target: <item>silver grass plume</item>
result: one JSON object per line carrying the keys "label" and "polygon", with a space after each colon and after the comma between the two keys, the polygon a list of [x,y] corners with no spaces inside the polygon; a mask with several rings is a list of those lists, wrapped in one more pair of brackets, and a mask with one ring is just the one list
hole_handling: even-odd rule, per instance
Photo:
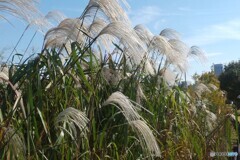
{"label": "silver grass plume", "polygon": [[167,69],[163,69],[162,74],[162,76],[164,80],[169,86],[173,86],[175,84],[177,76],[170,68],[165,68]]}
{"label": "silver grass plume", "polygon": [[206,114],[206,118],[207,126],[210,132],[213,130],[217,123],[217,116],[212,112],[206,109],[205,111],[207,115]]}
{"label": "silver grass plume", "polygon": [[132,128],[137,134],[139,138],[141,146],[143,149],[148,151],[148,153],[151,157],[156,156],[156,157],[160,157],[161,155],[158,145],[154,136],[151,130],[148,126],[147,124],[143,119],[137,112],[137,110],[138,108],[131,103],[131,100],[120,92],[115,92],[110,95],[110,97],[104,102],[103,106],[105,106],[111,104],[117,107],[122,113]]}
{"label": "silver grass plume", "polygon": [[46,16],[45,17],[46,19],[56,21],[54,22],[60,23],[62,21],[67,18],[62,12],[55,10],[53,11],[48,12]]}
{"label": "silver grass plume", "polygon": [[[144,44],[133,29],[128,24],[121,22],[113,22],[109,24],[99,33],[98,37],[102,36],[103,35],[110,35],[117,38],[121,43],[124,47],[124,54],[132,60],[135,65],[137,65],[141,64],[142,60],[145,60],[146,62],[147,56],[147,52],[145,48],[144,50]],[[151,74],[155,73],[154,72],[154,71],[151,65],[150,66],[148,61],[145,66],[145,71]]]}
{"label": "silver grass plume", "polygon": [[174,61],[173,65],[177,66],[180,70],[182,72],[186,72],[187,68],[188,61],[187,60],[187,56],[189,52],[189,48],[186,44],[179,40],[175,39],[171,39],[170,41],[169,39],[169,42],[171,45],[173,49],[173,53],[175,58]]}
{"label": "silver grass plume", "polygon": [[20,18],[29,23],[31,23],[35,18],[40,16],[41,15],[37,8],[36,7],[36,1],[34,0],[0,0],[0,17],[4,17],[1,14],[1,12],[6,12],[16,17]]}
{"label": "silver grass plume", "polygon": [[148,46],[153,38],[154,37],[153,33],[151,33],[149,29],[144,26],[140,24],[138,26],[137,24],[134,28],[135,31],[141,40]]}
{"label": "silver grass plume", "polygon": [[123,94],[120,92],[113,92],[108,99],[104,102],[103,106],[105,106],[111,104],[118,108],[122,113],[128,122],[140,119],[141,116],[138,114],[137,110],[138,108],[134,106],[131,102],[128,97],[127,97]]}
{"label": "silver grass plume", "polygon": [[[83,17],[90,12],[92,11],[90,10],[100,10],[108,17],[106,18],[110,20],[110,22],[117,21],[122,21],[122,22],[130,24],[130,20],[129,20],[127,15],[125,11],[123,9],[120,3],[121,1],[127,8],[129,7],[128,3],[124,0],[90,0],[83,14]],[[97,14],[96,16],[98,16]]]}
{"label": "silver grass plume", "polygon": [[40,16],[33,19],[29,25],[32,26],[37,27],[37,31],[42,32],[40,33],[44,34],[54,26],[55,26],[52,22],[52,21],[57,23],[57,24],[64,20],[66,17],[65,15],[58,11],[51,11],[47,13],[48,14],[44,16]]}
{"label": "silver grass plume", "polygon": [[3,132],[3,144],[7,143],[6,144],[7,152],[11,153],[11,158],[14,159],[25,159],[26,157],[26,146],[25,144],[23,135],[15,130],[14,128],[10,127],[6,128],[4,127],[2,128]]}
{"label": "silver grass plume", "polygon": [[[99,18],[95,18],[93,22],[89,25],[88,24],[87,29],[89,33],[89,34],[91,37],[95,37],[100,33],[102,29],[108,25],[108,23],[104,20]],[[101,36],[97,38],[95,43],[100,47],[102,48],[100,49],[104,49],[108,51],[109,52],[111,52],[111,44],[113,43],[109,43],[115,41],[116,39],[116,38],[110,35],[103,35],[105,36]]]}
{"label": "silver grass plume", "polygon": [[45,48],[52,47],[62,47],[62,45],[67,43],[68,41],[73,42],[77,41],[78,42],[81,44],[83,43],[86,37],[87,36],[84,36],[81,30],[86,31],[86,29],[82,26],[81,25],[81,20],[77,19],[72,19],[69,18],[65,19],[56,27],[49,30],[46,34],[44,40]]}
{"label": "silver grass plume", "polygon": [[144,99],[146,99],[146,97],[143,92],[141,84],[138,82],[137,84],[136,97],[136,103],[141,104],[141,100]]}
{"label": "silver grass plume", "polygon": [[106,67],[103,67],[102,70],[102,74],[107,83],[111,84],[112,85],[117,85],[121,79],[121,75],[120,72],[117,71]]}
{"label": "silver grass plume", "polygon": [[211,84],[208,84],[208,88],[214,91],[218,90],[218,87],[213,84],[209,83]]}
{"label": "silver grass plume", "polygon": [[202,93],[207,92],[209,93],[210,92],[209,88],[204,84],[202,83],[198,83],[194,85],[194,91],[199,98],[201,97]]}
{"label": "silver grass plume", "polygon": [[59,113],[55,121],[55,123],[56,127],[61,129],[63,131],[68,131],[69,134],[75,138],[77,138],[79,133],[84,136],[86,135],[87,127],[87,123],[88,125],[89,120],[84,112],[82,112],[74,108],[70,107]]}
{"label": "silver grass plume", "polygon": [[162,58],[164,58],[165,64],[171,63],[169,64],[175,64],[176,58],[176,56],[174,54],[173,49],[171,45],[167,40],[165,37],[158,35],[156,37],[155,35],[152,39],[148,49],[151,54],[150,55],[151,60],[152,58],[153,63],[160,62]]}
{"label": "silver grass plume", "polygon": [[151,130],[144,121],[140,120],[137,120],[129,122],[130,125],[137,134],[139,138],[142,148],[147,150],[149,155],[152,157],[161,157],[161,153],[156,140]]}
{"label": "silver grass plume", "polygon": [[198,60],[203,63],[207,61],[207,59],[205,55],[205,52],[203,50],[196,46],[192,46],[189,51],[188,56],[189,57],[191,57],[197,60]]}
{"label": "silver grass plume", "polygon": [[160,35],[168,39],[168,40],[173,39],[180,40],[180,33],[179,33],[176,31],[172,29],[168,28],[165,29],[160,32]]}

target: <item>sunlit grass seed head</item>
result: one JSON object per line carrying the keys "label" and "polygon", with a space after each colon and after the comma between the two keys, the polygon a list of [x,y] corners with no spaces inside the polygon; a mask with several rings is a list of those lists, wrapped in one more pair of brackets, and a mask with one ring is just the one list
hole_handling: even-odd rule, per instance
{"label": "sunlit grass seed head", "polygon": [[86,131],[88,131],[87,125],[89,122],[89,120],[84,112],[82,112],[74,108],[70,107],[64,110],[60,113],[58,115],[55,121],[55,125],[58,129],[59,128],[64,131],[67,130],[71,135],[69,136],[73,136],[75,138],[79,137],[81,135],[85,136],[86,135]]}
{"label": "sunlit grass seed head", "polygon": [[129,6],[127,2],[128,1],[122,0],[110,0],[112,1],[106,0],[90,0],[86,8],[85,9],[84,14],[88,14],[86,13],[91,12],[92,8],[94,11],[96,7],[97,9],[101,10],[104,13],[106,17],[110,19],[110,22],[117,21],[122,21],[122,22],[130,24],[130,20],[129,20],[127,15],[125,11],[123,9],[120,2],[124,2],[122,4],[126,6],[128,8]]}
{"label": "sunlit grass seed head", "polygon": [[179,33],[175,30],[173,29],[167,28],[163,30],[160,32],[160,35],[168,39],[169,41],[171,39],[180,40],[181,36],[180,37],[180,33]]}
{"label": "sunlit grass seed head", "polygon": [[157,142],[151,130],[144,121],[140,120],[137,120],[129,122],[130,125],[137,134],[139,138],[141,145],[143,149],[143,150],[147,150],[149,156],[154,157],[160,157],[161,155],[161,153]]}
{"label": "sunlit grass seed head", "polygon": [[137,108],[130,102],[129,98],[124,95],[120,92],[115,92],[113,93],[112,93],[108,99],[104,102],[103,106],[105,106],[111,104],[115,106],[119,109],[120,109],[120,110],[128,122],[135,120],[140,119],[140,115],[137,112]]}

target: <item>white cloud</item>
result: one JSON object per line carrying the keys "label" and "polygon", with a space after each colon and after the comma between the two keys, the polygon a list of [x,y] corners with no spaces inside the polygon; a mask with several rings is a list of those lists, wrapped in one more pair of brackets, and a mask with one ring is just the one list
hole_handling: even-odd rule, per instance
{"label": "white cloud", "polygon": [[148,24],[152,26],[154,26],[154,28],[159,28],[158,26],[161,24],[166,23],[166,16],[179,16],[183,15],[182,13],[178,12],[170,12],[165,11],[162,9],[156,6],[146,6],[141,8],[140,8],[136,10],[131,10],[128,14],[131,20],[133,25],[140,24]]}
{"label": "white cloud", "polygon": [[136,10],[131,10],[129,13],[130,18],[132,22],[134,25],[139,24],[147,24],[152,22],[159,18],[161,11],[161,9],[157,7],[153,6],[146,6],[146,7]]}
{"label": "white cloud", "polygon": [[186,39],[187,43],[197,45],[206,45],[215,43],[227,40],[240,40],[240,19],[236,19],[224,23],[208,26],[198,31],[195,36],[191,37],[190,37]]}

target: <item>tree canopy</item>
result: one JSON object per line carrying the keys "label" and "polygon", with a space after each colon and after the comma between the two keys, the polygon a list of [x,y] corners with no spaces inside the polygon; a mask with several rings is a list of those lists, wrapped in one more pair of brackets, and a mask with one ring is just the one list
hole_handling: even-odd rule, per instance
{"label": "tree canopy", "polygon": [[237,62],[232,62],[227,65],[225,65],[224,70],[224,72],[219,76],[220,84],[220,88],[223,90],[227,91],[227,97],[229,101],[233,101],[238,104],[239,104],[239,99],[237,98],[240,94],[240,61],[235,61]]}

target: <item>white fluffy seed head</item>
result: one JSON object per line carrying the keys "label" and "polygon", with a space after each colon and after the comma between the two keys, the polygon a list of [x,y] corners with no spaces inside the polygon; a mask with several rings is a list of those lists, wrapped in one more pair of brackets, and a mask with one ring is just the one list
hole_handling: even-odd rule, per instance
{"label": "white fluffy seed head", "polygon": [[180,33],[179,33],[176,31],[172,29],[168,28],[167,28],[163,30],[162,30],[160,34],[162,36],[168,39],[168,40],[173,39],[180,40]]}
{"label": "white fluffy seed head", "polygon": [[161,157],[161,153],[159,147],[155,138],[151,130],[145,122],[141,120],[137,120],[129,122],[130,125],[133,129],[138,135],[142,148],[148,152],[149,156],[154,157]]}
{"label": "white fluffy seed head", "polygon": [[135,31],[141,40],[147,44],[145,45],[149,45],[151,41],[154,36],[152,32],[151,34],[150,30],[144,26],[140,24],[138,26],[137,24],[134,28]]}
{"label": "white fluffy seed head", "polygon": [[1,12],[6,12],[24,20],[24,21],[28,21],[26,22],[30,23],[37,17],[41,17],[41,15],[37,8],[36,7],[36,1],[32,0],[0,0],[0,18],[1,16]]}
{"label": "white fluffy seed head", "polygon": [[45,48],[52,47],[62,47],[62,45],[67,43],[68,42],[76,42],[76,41],[80,44],[81,44],[85,43],[86,37],[83,32],[87,32],[86,28],[83,26],[81,26],[81,20],[77,19],[74,19],[68,18],[61,21],[61,22],[58,26],[49,30],[46,34],[44,40]]}
{"label": "white fluffy seed head", "polygon": [[59,113],[55,121],[55,124],[57,128],[63,128],[69,131],[73,137],[77,138],[79,133],[84,136],[86,135],[87,127],[87,123],[88,125],[89,120],[84,112],[82,112],[74,108],[70,107]]}
{"label": "white fluffy seed head", "polygon": [[194,91],[198,97],[201,97],[202,93],[207,92],[209,93],[210,92],[209,88],[204,84],[202,83],[198,83],[194,85]]}
{"label": "white fluffy seed head", "polygon": [[206,109],[205,111],[207,115],[206,114],[206,118],[207,126],[210,132],[213,130],[217,123],[217,116],[212,112]]}
{"label": "white fluffy seed head", "polygon": [[142,87],[140,83],[137,84],[136,97],[136,103],[141,104],[141,101],[142,99],[146,99],[146,97],[144,93],[143,92]]}
{"label": "white fluffy seed head", "polygon": [[[129,6],[125,0],[90,0],[85,10],[83,17],[85,17],[85,14],[89,14],[89,12],[93,12],[90,10],[94,10],[95,11],[96,9],[102,11],[102,13],[106,15],[106,17],[111,21],[109,22],[118,21],[122,21],[122,22],[130,24],[130,20],[129,20],[127,15],[125,11],[123,9],[120,2],[124,2],[122,3],[127,7]],[[101,15],[96,14],[96,17],[101,16],[103,15],[99,14]]]}
{"label": "white fluffy seed head", "polygon": [[102,74],[104,78],[108,83],[109,84],[113,85],[117,85],[121,79],[121,73],[115,70],[107,68],[108,67],[104,67],[102,70]]}
{"label": "white fluffy seed head", "polygon": [[172,85],[176,84],[177,75],[169,68],[165,68],[167,69],[163,69],[162,72],[162,76],[165,82],[168,82],[166,83],[170,86],[174,86]]}
{"label": "white fluffy seed head", "polygon": [[120,92],[113,92],[115,93],[111,94],[109,98],[105,101],[103,105],[105,106],[111,104],[112,104],[118,108],[122,113],[128,122],[133,121],[139,119],[140,119],[140,115],[137,112],[137,108],[130,102],[129,98],[124,95]]}
{"label": "white fluffy seed head", "polygon": [[196,46],[192,46],[189,51],[188,56],[189,57],[191,57],[197,60],[198,60],[203,63],[207,61],[207,57],[205,56],[205,52],[203,50]]}

